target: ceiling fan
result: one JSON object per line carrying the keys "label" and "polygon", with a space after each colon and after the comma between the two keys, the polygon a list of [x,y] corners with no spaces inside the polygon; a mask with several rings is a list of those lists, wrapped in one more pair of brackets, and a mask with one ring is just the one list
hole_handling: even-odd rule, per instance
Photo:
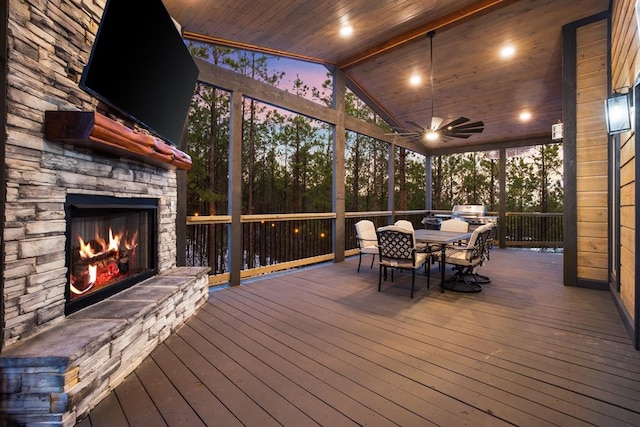
{"label": "ceiling fan", "polygon": [[435,31],[429,31],[426,36],[430,39],[430,75],[431,97],[431,122],[429,127],[427,128],[413,121],[406,121],[409,124],[421,130],[419,134],[429,141],[434,141],[440,139],[445,142],[455,138],[469,138],[472,134],[484,132],[484,122],[478,121],[469,123],[471,119],[464,117],[460,117],[442,126],[443,119],[439,117],[434,117],[434,91],[433,68],[433,38],[435,35]]}

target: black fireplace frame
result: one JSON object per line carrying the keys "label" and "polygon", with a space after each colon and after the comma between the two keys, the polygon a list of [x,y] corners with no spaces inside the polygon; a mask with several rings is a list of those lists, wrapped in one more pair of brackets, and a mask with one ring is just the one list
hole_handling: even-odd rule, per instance
{"label": "black fireplace frame", "polygon": [[[100,195],[82,194],[68,194],[65,206],[65,216],[67,220],[65,251],[65,263],[67,270],[65,292],[65,316],[98,302],[158,274],[158,199],[152,198],[124,198]],[[72,244],[71,227],[71,212],[72,208],[81,209],[130,209],[143,210],[150,214],[149,229],[152,239],[148,247],[151,264],[150,269],[132,276],[124,278],[119,282],[80,298],[71,301],[70,294],[71,267],[70,263],[71,259],[70,253]]]}

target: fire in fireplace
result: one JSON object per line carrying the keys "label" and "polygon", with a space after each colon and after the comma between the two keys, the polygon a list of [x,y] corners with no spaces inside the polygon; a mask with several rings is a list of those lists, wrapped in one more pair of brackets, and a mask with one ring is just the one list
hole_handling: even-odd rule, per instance
{"label": "fire in fireplace", "polygon": [[157,200],[142,198],[121,198],[91,195],[68,195],[66,204],[67,226],[66,264],[68,271],[65,312],[69,314],[103,299],[157,274]]}

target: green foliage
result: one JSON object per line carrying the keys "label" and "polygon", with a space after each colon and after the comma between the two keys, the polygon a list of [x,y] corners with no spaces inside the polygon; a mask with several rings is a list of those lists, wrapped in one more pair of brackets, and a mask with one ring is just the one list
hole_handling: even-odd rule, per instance
{"label": "green foliage", "polygon": [[356,212],[386,210],[388,197],[388,144],[364,136],[347,130],[346,137],[345,169],[346,181],[345,204],[346,210]]}
{"label": "green foliage", "polygon": [[[563,212],[563,191],[561,146],[557,144],[532,147],[527,155],[507,157],[506,180],[506,210],[513,212]],[[465,153],[436,157],[433,162],[432,189],[433,198],[432,203],[433,208],[439,210],[449,210],[456,204],[478,204],[487,205],[489,211],[498,211],[499,189],[499,162],[483,153]]]}

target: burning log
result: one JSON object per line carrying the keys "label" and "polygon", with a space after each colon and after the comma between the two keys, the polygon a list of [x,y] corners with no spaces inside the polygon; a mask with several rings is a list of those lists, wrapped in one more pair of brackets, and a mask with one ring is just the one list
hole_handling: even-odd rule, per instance
{"label": "burning log", "polygon": [[109,227],[108,234],[108,239],[103,238],[98,232],[93,240],[85,242],[82,236],[78,236],[79,248],[72,251],[75,255],[72,260],[70,290],[73,295],[82,295],[94,287],[100,288],[108,285],[120,277],[127,274],[133,268],[138,233],[137,231],[131,234],[129,239],[123,238],[128,234],[124,232],[116,233]]}
{"label": "burning log", "polygon": [[106,261],[107,263],[114,259],[117,259],[120,252],[114,249],[103,253],[98,254],[93,257],[89,258],[85,258],[79,257],[74,263],[74,267],[83,268],[89,265],[103,265]]}
{"label": "burning log", "polygon": [[113,279],[129,272],[130,268],[131,251],[127,249],[117,250],[113,249],[102,253],[100,253],[90,258],[75,257],[72,270],[71,289],[73,293],[80,295],[86,292],[95,285],[98,286],[104,285]]}

